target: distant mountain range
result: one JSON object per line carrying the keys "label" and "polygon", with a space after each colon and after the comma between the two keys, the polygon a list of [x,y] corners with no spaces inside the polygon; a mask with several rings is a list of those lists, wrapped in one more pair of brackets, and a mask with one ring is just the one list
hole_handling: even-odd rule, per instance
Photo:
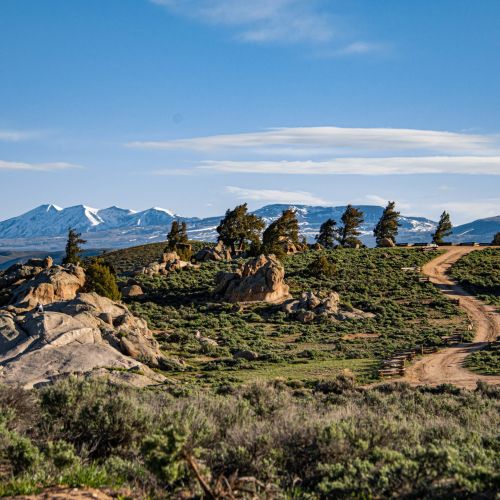
{"label": "distant mountain range", "polygon": [[[168,231],[173,220],[177,219],[187,222],[190,239],[210,241],[216,238],[216,229],[221,217],[199,218],[187,218],[161,208],[153,208],[138,212],[132,210],[113,207],[102,209],[94,209],[83,205],[79,205],[63,209],[54,205],[42,205],[22,215],[0,222],[0,248],[16,249],[59,250],[64,248],[68,229],[73,228],[82,233],[87,242],[86,248],[118,248],[165,240]],[[346,207],[320,207],[301,205],[290,205],[274,204],[265,206],[253,212],[269,223],[276,219],[286,209],[291,207],[296,210],[301,232],[309,241],[313,241],[322,223],[329,218],[339,221]],[[450,240],[457,242],[471,241],[490,242],[496,232],[500,232],[500,216],[475,221],[456,227]],[[436,226],[436,222],[422,217],[402,216],[398,240],[404,242],[423,242],[430,241],[430,236]],[[362,234],[361,239],[369,246],[374,244],[372,232],[383,211],[383,206],[361,205],[356,207],[364,212],[365,221],[361,228]]]}

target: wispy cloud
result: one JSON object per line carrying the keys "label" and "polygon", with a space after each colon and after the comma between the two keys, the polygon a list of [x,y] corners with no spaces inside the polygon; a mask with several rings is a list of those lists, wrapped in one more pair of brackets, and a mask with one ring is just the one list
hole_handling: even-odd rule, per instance
{"label": "wispy cloud", "polygon": [[350,26],[350,22],[344,17],[332,12],[332,3],[327,0],[150,0],[152,3],[163,6],[176,15],[187,17],[208,25],[224,26],[235,34],[235,38],[241,42],[259,44],[274,44],[289,45],[304,44],[314,48],[317,55],[321,57],[333,57],[358,55],[386,54],[390,44],[353,39],[353,32],[358,31]]}
{"label": "wispy cloud", "polygon": [[43,172],[58,171],[72,169],[83,168],[79,166],[74,164],[62,162],[42,163],[30,163],[20,162],[4,161],[0,160],[0,170],[17,171],[36,171]]}
{"label": "wispy cloud", "polygon": [[330,205],[331,202],[316,196],[309,192],[299,191],[267,190],[269,189],[250,189],[231,186],[227,186],[226,191],[234,195],[239,199],[246,200],[273,203],[297,204],[314,205]]}
{"label": "wispy cloud", "polygon": [[24,131],[10,130],[0,129],[0,141],[11,142],[18,142],[32,139],[38,136],[39,134],[38,132],[28,131]]}
{"label": "wispy cloud", "polygon": [[138,141],[127,143],[126,147],[153,150],[183,150],[199,152],[238,151],[249,153],[272,153],[280,155],[286,154],[294,156],[336,154],[363,154],[369,152],[375,152],[379,155],[390,152],[401,151],[420,151],[451,154],[500,154],[500,137],[491,135],[469,134],[445,131],[409,129],[375,128],[346,128],[327,126],[323,127],[280,128],[248,133],[207,136],[163,141]]}
{"label": "wispy cloud", "polygon": [[262,43],[325,43],[330,41],[335,37],[336,31],[330,18],[321,8],[322,0],[181,0],[151,0],[153,3],[164,6],[174,13],[180,15],[193,18],[203,23],[230,27],[236,30],[237,38],[245,42]]}
{"label": "wispy cloud", "polygon": [[402,157],[380,158],[339,158],[327,161],[203,161],[199,168],[228,173],[281,174],[310,175],[327,175],[340,174],[363,175],[393,175],[416,174],[437,174],[500,175],[500,156],[492,157],[467,156],[457,157],[439,157]]}

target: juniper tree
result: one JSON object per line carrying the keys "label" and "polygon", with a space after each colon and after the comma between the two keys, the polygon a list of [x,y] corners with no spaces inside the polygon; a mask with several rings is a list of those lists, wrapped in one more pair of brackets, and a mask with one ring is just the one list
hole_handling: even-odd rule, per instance
{"label": "juniper tree", "polygon": [[112,300],[120,300],[121,295],[117,285],[116,278],[112,268],[101,259],[94,259],[85,269],[86,274],[85,287],[85,292],[94,292],[100,295],[108,298]]}
{"label": "juniper tree", "polygon": [[342,247],[355,247],[362,244],[358,237],[361,233],[358,231],[359,227],[364,221],[364,216],[363,212],[349,204],[341,218],[343,225],[340,227],[339,232],[338,241]]}
{"label": "juniper tree", "polygon": [[76,232],[77,231],[71,228],[68,231],[68,237],[65,252],[65,256],[62,262],[64,265],[69,264],[79,264],[81,260],[81,255],[82,251],[81,246],[87,242],[81,238],[81,234]]}
{"label": "juniper tree", "polygon": [[444,238],[452,234],[452,226],[449,213],[448,214],[445,210],[441,215],[438,225],[435,232],[433,233],[432,238],[433,243],[440,245],[444,242]]}
{"label": "juniper tree", "polygon": [[191,247],[188,243],[187,225],[186,222],[179,223],[177,220],[173,220],[170,231],[167,236],[167,240],[168,242],[166,250],[169,251],[175,251],[179,256],[182,260],[190,260],[192,254]]}
{"label": "juniper tree", "polygon": [[230,248],[232,253],[245,250],[250,243],[252,248],[260,247],[260,235],[265,226],[264,221],[259,217],[253,214],[248,213],[248,207],[246,203],[236,207],[232,210],[227,210],[225,216],[221,221],[216,230],[219,235],[218,240]]}
{"label": "juniper tree", "polygon": [[299,226],[295,210],[291,209],[284,210],[281,216],[267,227],[263,234],[263,246],[262,251],[266,254],[274,254],[281,257],[284,252],[283,243],[290,243],[295,245],[299,244]]}
{"label": "juniper tree", "polygon": [[494,237],[492,241],[491,245],[500,246],[500,232],[497,232]]}
{"label": "juniper tree", "polygon": [[380,246],[381,240],[388,239],[395,243],[397,234],[398,234],[400,212],[395,211],[395,202],[389,202],[384,211],[373,232],[376,240],[377,246]]}
{"label": "juniper tree", "polygon": [[317,242],[321,245],[326,248],[333,248],[335,244],[335,240],[338,239],[338,231],[336,225],[336,221],[330,218],[321,225],[319,233],[315,238]]}

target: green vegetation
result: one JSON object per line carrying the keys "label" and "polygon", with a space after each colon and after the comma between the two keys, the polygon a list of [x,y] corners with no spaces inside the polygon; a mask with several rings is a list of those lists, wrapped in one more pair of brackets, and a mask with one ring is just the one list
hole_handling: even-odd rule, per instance
{"label": "green vegetation", "polygon": [[73,229],[69,229],[68,233],[68,237],[66,246],[65,255],[62,262],[64,264],[79,264],[81,261],[81,256],[82,252],[81,245],[85,244],[87,240],[83,240],[80,233],[78,233]]}
{"label": "green vegetation", "polygon": [[[127,300],[133,313],[146,319],[156,335],[164,352],[174,360],[184,359],[182,367],[175,363],[169,376],[190,385],[217,385],[223,383],[278,376],[294,378],[310,378],[314,376],[316,363],[321,360],[332,375],[350,367],[360,382],[375,380],[378,363],[397,350],[422,345],[442,345],[441,337],[458,331],[465,332],[466,316],[430,283],[419,283],[418,274],[402,269],[423,265],[432,256],[414,249],[337,249],[318,252],[310,251],[285,257],[286,280],[294,297],[299,297],[303,292],[312,291],[321,299],[334,290],[340,293],[343,309],[357,308],[375,314],[375,318],[339,321],[323,318],[309,324],[288,318],[279,306],[259,303],[240,307],[215,301],[212,292],[217,272],[233,270],[241,261],[203,263],[201,268],[178,271],[165,276],[138,276],[138,280],[146,298]],[[233,357],[238,350],[248,350],[257,354],[258,359],[250,361]],[[199,343],[195,335],[198,330],[205,336],[217,341],[217,347]],[[319,259],[325,258],[332,272],[313,272]],[[115,267],[121,262],[120,252],[106,256]]]}
{"label": "green vegetation", "polygon": [[359,226],[363,223],[364,219],[363,212],[349,204],[341,218],[343,225],[339,229],[339,242],[342,247],[347,247],[354,248],[358,246],[362,246],[362,241],[357,237],[360,235]]}
{"label": "green vegetation", "polygon": [[496,344],[474,353],[466,358],[465,365],[469,369],[484,375],[500,375],[500,346]]}
{"label": "green vegetation", "polygon": [[174,251],[177,253],[181,260],[189,261],[192,256],[192,248],[188,241],[187,226],[186,222],[182,222],[180,225],[176,219],[172,223],[171,228],[167,236],[167,247],[164,251]]}
{"label": "green vegetation", "polygon": [[438,244],[438,245],[444,243],[444,239],[452,234],[452,226],[449,213],[445,211],[441,215],[436,229],[433,235],[433,240],[432,238],[433,243]]}
{"label": "green vegetation", "polygon": [[[126,273],[145,266],[160,259],[165,250],[166,242],[155,243],[106,252],[101,257],[104,261],[113,267],[118,275]],[[208,244],[197,241],[189,241],[195,253],[197,251]]]}
{"label": "green vegetation", "polygon": [[260,246],[260,235],[265,226],[264,221],[258,216],[248,213],[248,205],[245,203],[232,210],[227,210],[224,219],[222,219],[216,230],[219,235],[219,241],[222,241],[231,251],[233,255],[242,252],[250,246],[256,249]]}
{"label": "green vegetation", "polygon": [[451,269],[451,275],[466,289],[487,303],[500,307],[500,249],[496,248],[487,248],[480,251],[475,251],[468,254],[461,258]]}
{"label": "green vegetation", "polygon": [[241,388],[219,387],[217,391],[195,391],[174,395],[166,387],[147,390],[137,390],[114,386],[102,381],[65,380],[33,393],[0,387],[0,496],[30,494],[52,485],[128,488],[134,497],[178,498],[209,496],[221,498],[230,491],[249,489],[255,497],[287,497],[316,499],[339,498],[386,498],[396,496],[410,498],[493,498],[500,485],[497,429],[500,424],[500,391],[482,384],[474,391],[463,391],[448,386],[414,389],[404,385],[386,385],[371,389],[357,388],[350,377],[344,375],[327,381],[285,384],[281,382],[250,384]]}
{"label": "green vegetation", "polygon": [[316,237],[316,241],[321,245],[326,248],[332,248],[335,246],[335,242],[338,238],[338,231],[336,227],[336,222],[332,219],[328,219],[322,224],[320,228],[319,233]]}
{"label": "green vegetation", "polygon": [[280,258],[283,258],[286,252],[284,246],[287,244],[298,245],[299,241],[299,226],[295,211],[292,209],[288,209],[283,212],[281,216],[267,227],[263,234],[262,252],[266,254],[273,254]]}
{"label": "green vegetation", "polygon": [[384,211],[379,221],[375,227],[373,232],[376,240],[377,246],[380,246],[382,241],[385,239],[390,240],[395,243],[398,232],[400,213],[395,210],[395,202],[389,202]]}
{"label": "green vegetation", "polygon": [[100,295],[108,298],[112,300],[120,300],[121,296],[113,269],[101,259],[93,259],[85,268],[86,279],[85,284],[85,292],[94,292]]}

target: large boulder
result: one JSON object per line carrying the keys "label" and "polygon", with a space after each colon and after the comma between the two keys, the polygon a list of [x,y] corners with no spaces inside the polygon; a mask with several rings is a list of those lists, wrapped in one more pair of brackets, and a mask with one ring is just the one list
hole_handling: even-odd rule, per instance
{"label": "large boulder", "polygon": [[387,248],[392,248],[396,246],[395,242],[390,238],[382,238],[380,241],[378,246],[380,247]]}
{"label": "large boulder", "polygon": [[11,303],[17,308],[22,309],[33,309],[39,304],[45,305],[58,301],[70,300],[74,298],[78,292],[85,284],[85,275],[84,271],[81,267],[73,265],[65,266],[53,266],[43,270],[32,277],[13,290]]}
{"label": "large boulder", "polygon": [[290,297],[288,285],[284,281],[285,272],[283,266],[274,255],[267,256],[262,255],[241,265],[237,271],[233,273],[219,273],[216,280],[215,294],[224,301],[235,303],[240,302],[255,302],[260,301],[272,303],[280,303]]}

